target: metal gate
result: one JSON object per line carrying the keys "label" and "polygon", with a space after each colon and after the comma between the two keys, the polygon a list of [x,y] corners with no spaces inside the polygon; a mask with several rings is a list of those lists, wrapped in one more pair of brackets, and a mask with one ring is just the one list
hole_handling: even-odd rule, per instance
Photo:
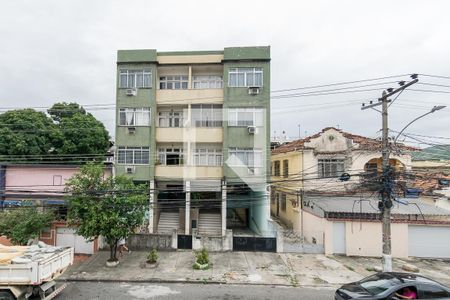
{"label": "metal gate", "polygon": [[238,236],[233,236],[233,251],[251,251],[272,252],[276,252],[276,238],[264,237],[260,237]]}
{"label": "metal gate", "polygon": [[192,235],[178,235],[177,238],[178,242],[177,243],[178,247],[176,248],[181,249],[192,249]]}

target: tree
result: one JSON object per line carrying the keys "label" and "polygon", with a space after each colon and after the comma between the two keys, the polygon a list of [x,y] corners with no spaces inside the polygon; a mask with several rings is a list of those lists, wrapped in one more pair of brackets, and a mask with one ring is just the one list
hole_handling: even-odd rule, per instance
{"label": "tree", "polygon": [[86,113],[85,109],[83,107],[76,103],[70,103],[62,102],[60,103],[55,103],[51,108],[47,110],[48,113],[55,122],[59,122],[64,118],[69,118],[76,114],[80,114],[85,115]]}
{"label": "tree", "polygon": [[[47,155],[52,148],[55,140],[60,138],[57,126],[42,112],[38,112],[32,109],[22,109],[20,110],[13,110],[0,114],[0,155],[9,156],[15,156],[10,160],[21,160],[24,156],[35,155],[40,156]],[[9,159],[0,159],[4,161]]]}
{"label": "tree", "polygon": [[83,107],[80,106],[76,103],[69,103],[64,102],[55,104],[47,111],[53,120],[58,126],[62,136],[62,138],[55,148],[58,154],[81,154],[85,155],[100,154],[105,154],[110,146],[109,135],[103,124],[99,121],[91,114],[86,112]]}
{"label": "tree", "polygon": [[0,236],[3,235],[9,238],[13,244],[26,245],[29,239],[33,239],[38,237],[43,229],[49,227],[54,219],[54,215],[53,212],[39,212],[35,207],[21,207],[13,210],[0,213]]}
{"label": "tree", "polygon": [[110,145],[108,132],[102,123],[91,114],[86,112],[84,108],[75,103],[67,103],[63,102],[54,104],[48,111],[50,117],[43,112],[38,112],[32,109],[13,110],[0,114],[0,161],[19,162],[26,162],[57,161],[63,163],[77,163],[97,157],[101,159],[108,150]]}
{"label": "tree", "polygon": [[104,179],[103,169],[102,165],[98,164],[89,163],[81,168],[80,172],[76,174],[69,180],[67,185],[69,194],[67,197],[69,203],[68,220],[70,225],[75,227],[78,234],[91,241],[101,236],[105,238],[110,247],[110,257],[109,261],[117,261],[117,245],[119,240],[123,238],[127,238],[132,231],[143,223],[148,199],[145,185],[135,185],[131,179],[119,176],[115,178],[109,177]]}

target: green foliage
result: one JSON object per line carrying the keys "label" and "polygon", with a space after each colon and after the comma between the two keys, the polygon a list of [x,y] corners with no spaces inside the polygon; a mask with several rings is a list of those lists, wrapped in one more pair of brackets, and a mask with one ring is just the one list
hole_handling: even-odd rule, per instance
{"label": "green foliage", "polygon": [[52,148],[54,140],[58,139],[59,134],[58,129],[51,119],[46,116],[45,113],[36,111],[31,109],[24,109],[20,110],[16,110],[8,111],[0,115],[0,155],[13,155],[17,156],[32,155],[47,155],[50,149]]}
{"label": "green foliage", "polygon": [[78,104],[76,103],[69,103],[63,102],[61,103],[55,103],[51,108],[47,110],[48,113],[55,122],[59,122],[63,119],[66,118],[70,118],[77,114],[85,115],[86,113],[85,109]]}
{"label": "green foliage", "polygon": [[61,155],[83,154],[84,157],[91,154],[105,154],[109,147],[109,135],[103,124],[92,115],[86,112],[82,107],[75,103],[56,103],[53,107],[48,110],[49,116],[42,112],[38,112],[32,109],[13,110],[0,114],[0,161],[23,162],[30,161],[28,156],[32,155],[34,161],[56,160],[62,162],[74,162],[73,159],[63,159]]}
{"label": "green foliage", "polygon": [[61,133],[62,139],[58,141],[55,141],[55,148],[58,154],[105,154],[109,147],[109,135],[103,124],[95,118],[92,114],[88,113],[76,103],[64,103],[57,103],[47,111],[58,126]]}
{"label": "green foliage", "polygon": [[50,227],[52,220],[54,220],[54,216],[52,212],[39,212],[35,207],[22,207],[13,210],[0,213],[0,235],[3,235],[9,238],[13,244],[20,245],[26,245],[29,239],[33,239],[38,237],[44,228]]}
{"label": "green foliage", "polygon": [[204,248],[199,251],[195,252],[196,260],[197,263],[201,265],[209,264],[209,256],[208,251]]}
{"label": "green foliage", "polygon": [[157,250],[154,247],[150,252],[148,256],[147,257],[147,262],[150,263],[156,263],[159,257],[158,254]]}
{"label": "green foliage", "polygon": [[98,164],[89,163],[82,167],[80,173],[75,174],[69,181],[67,185],[70,196],[66,196],[69,203],[68,221],[70,225],[77,228],[77,233],[89,240],[93,240],[99,236],[103,236],[110,246],[111,255],[109,260],[117,260],[117,242],[122,238],[126,238],[134,229],[142,224],[145,214],[147,203],[146,185],[135,185],[131,179],[119,176],[115,178],[109,177],[104,179],[103,170],[103,166]]}

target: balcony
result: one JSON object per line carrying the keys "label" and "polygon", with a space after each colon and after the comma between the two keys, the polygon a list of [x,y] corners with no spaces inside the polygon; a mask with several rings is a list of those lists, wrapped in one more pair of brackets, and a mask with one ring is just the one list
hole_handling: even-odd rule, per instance
{"label": "balcony", "polygon": [[183,143],[187,142],[204,143],[223,143],[223,127],[196,127],[174,128],[167,128],[157,127],[156,130],[156,143]]}
{"label": "balcony", "polygon": [[190,166],[176,165],[172,166],[162,165],[156,165],[155,168],[155,177],[161,179],[168,178],[191,179],[220,179],[223,177],[222,166]]}
{"label": "balcony", "polygon": [[156,92],[156,103],[159,105],[176,105],[199,104],[222,104],[224,100],[223,89],[183,89],[177,90],[161,89],[157,89]]}

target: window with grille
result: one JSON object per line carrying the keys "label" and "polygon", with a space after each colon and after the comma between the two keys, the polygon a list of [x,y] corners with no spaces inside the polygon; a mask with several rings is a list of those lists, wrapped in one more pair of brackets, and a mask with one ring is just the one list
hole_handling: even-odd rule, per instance
{"label": "window with grille", "polygon": [[318,162],[318,177],[320,178],[324,178],[337,177],[341,176],[345,169],[345,164],[344,159],[319,159]]}
{"label": "window with grille", "polygon": [[283,177],[288,177],[289,175],[289,161],[287,160],[283,160]]}
{"label": "window with grille", "polygon": [[149,147],[118,147],[118,164],[149,164]]}
{"label": "window with grille", "polygon": [[152,87],[152,74],[151,69],[132,70],[126,69],[120,69],[119,72],[119,88],[148,88]]}
{"label": "window with grille", "polygon": [[119,124],[122,126],[150,126],[150,108],[120,108],[119,113]]}
{"label": "window with grille", "polygon": [[275,161],[274,164],[274,176],[280,176],[280,161]]}
{"label": "window with grille", "polygon": [[256,67],[249,68],[229,68],[229,81],[228,83],[229,87],[263,87],[263,69]]}
{"label": "window with grille", "polygon": [[188,89],[188,76],[186,75],[176,75],[172,76],[161,76],[159,79],[159,83],[160,89],[178,90],[181,89]]}

